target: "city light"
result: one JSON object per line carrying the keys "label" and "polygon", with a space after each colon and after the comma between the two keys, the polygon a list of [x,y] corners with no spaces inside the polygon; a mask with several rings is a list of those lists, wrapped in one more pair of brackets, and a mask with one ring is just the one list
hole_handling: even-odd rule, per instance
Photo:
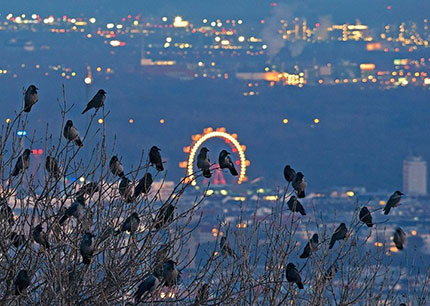
{"label": "city light", "polygon": [[12,119],[8,118],[5,120],[8,125],[11,121],[11,120]]}
{"label": "city light", "polygon": [[104,120],[101,118],[99,118],[98,121],[99,124],[103,124]]}
{"label": "city light", "polygon": [[316,124],[320,123],[320,119],[318,118],[316,118],[313,120],[315,124]]}
{"label": "city light", "polygon": [[164,119],[160,119],[159,123],[160,122],[162,124],[166,123],[165,122],[165,120]]}
{"label": "city light", "polygon": [[26,136],[27,135],[27,131],[19,130],[18,132],[17,130],[17,135],[20,136]]}
{"label": "city light", "polygon": [[285,118],[282,120],[283,124],[288,124],[289,120],[286,118]]}

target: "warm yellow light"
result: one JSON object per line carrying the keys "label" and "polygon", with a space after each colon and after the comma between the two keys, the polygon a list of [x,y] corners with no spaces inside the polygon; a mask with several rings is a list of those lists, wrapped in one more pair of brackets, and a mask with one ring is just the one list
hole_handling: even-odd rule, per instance
{"label": "warm yellow light", "polygon": [[9,118],[8,119],[7,117],[6,122],[8,125],[11,121],[11,119]]}
{"label": "warm yellow light", "polygon": [[99,118],[98,121],[99,124],[103,124],[104,120],[101,118]]}
{"label": "warm yellow light", "polygon": [[374,246],[381,247],[383,246],[383,243],[379,242],[375,242],[374,245]]}
{"label": "warm yellow light", "polygon": [[245,41],[245,37],[243,36],[239,36],[238,39],[239,42],[244,42]]}
{"label": "warm yellow light", "polygon": [[353,191],[347,191],[346,194],[348,197],[353,197],[355,195]]}
{"label": "warm yellow light", "polygon": [[246,161],[245,154],[240,144],[233,135],[229,134],[225,132],[217,131],[213,131],[213,129],[208,128],[204,135],[199,135],[202,136],[195,140],[196,142],[192,147],[188,159],[188,164],[187,169],[188,181],[191,181],[191,185],[196,185],[194,174],[194,162],[196,154],[201,145],[207,140],[213,138],[222,138],[231,142],[234,147],[237,151],[239,155],[240,163],[240,171],[238,180],[238,184],[240,184],[244,181],[246,172]]}
{"label": "warm yellow light", "polygon": [[319,118],[315,118],[314,121],[315,124],[317,124],[321,121],[320,120]]}
{"label": "warm yellow light", "polygon": [[90,77],[86,77],[84,80],[85,84],[89,85],[90,84],[92,83],[92,79]]}
{"label": "warm yellow light", "polygon": [[286,118],[283,119],[283,124],[286,124],[290,121]]}
{"label": "warm yellow light", "polygon": [[379,205],[384,205],[387,203],[383,200],[380,200],[379,203]]}
{"label": "warm yellow light", "polygon": [[417,231],[416,230],[412,230],[411,232],[412,236],[416,236],[417,235]]}
{"label": "warm yellow light", "polygon": [[131,117],[129,120],[130,125],[131,124],[135,123],[134,122],[134,121]]}
{"label": "warm yellow light", "polygon": [[99,73],[102,69],[101,67],[97,67],[96,69]]}
{"label": "warm yellow light", "polygon": [[206,193],[206,196],[212,196],[210,195],[214,194],[214,190],[210,189],[208,189]]}
{"label": "warm yellow light", "polygon": [[165,123],[165,120],[164,119],[160,119],[160,123],[163,124]]}

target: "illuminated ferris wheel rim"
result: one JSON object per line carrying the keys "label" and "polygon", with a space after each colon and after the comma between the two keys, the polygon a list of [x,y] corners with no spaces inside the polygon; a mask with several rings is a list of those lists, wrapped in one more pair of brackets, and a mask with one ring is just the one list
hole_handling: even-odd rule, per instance
{"label": "illuminated ferris wheel rim", "polygon": [[194,185],[196,184],[194,174],[195,173],[194,168],[194,162],[196,154],[198,150],[203,143],[209,139],[214,138],[221,138],[230,141],[239,154],[240,166],[240,171],[238,180],[238,184],[240,184],[244,181],[246,172],[246,160],[244,151],[239,143],[232,135],[225,132],[219,131],[213,131],[203,135],[192,145],[188,159],[187,166],[187,173],[189,180]]}

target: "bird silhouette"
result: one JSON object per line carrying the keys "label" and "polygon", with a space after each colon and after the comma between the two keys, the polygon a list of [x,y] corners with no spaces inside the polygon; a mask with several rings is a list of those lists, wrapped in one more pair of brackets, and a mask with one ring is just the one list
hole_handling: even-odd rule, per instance
{"label": "bird silhouette", "polygon": [[83,215],[84,217],[85,201],[83,194],[82,196],[77,197],[76,201],[75,201],[65,210],[64,214],[59,221],[59,224],[62,225],[68,218],[72,216],[78,220],[82,219]]}
{"label": "bird silhouette", "polygon": [[301,215],[306,215],[306,214],[305,210],[303,206],[298,200],[296,197],[297,196],[291,196],[287,204],[290,210],[294,212],[300,212]]}
{"label": "bird silhouette", "polygon": [[134,295],[136,305],[141,301],[142,297],[145,297],[148,293],[151,294],[156,290],[160,283],[158,276],[153,273],[143,280],[143,281],[138,287],[138,288]]}
{"label": "bird silhouette", "polygon": [[283,172],[285,180],[289,183],[291,183],[294,179],[296,175],[296,173],[294,169],[289,165],[286,165]]}
{"label": "bird silhouette", "polygon": [[369,210],[365,205],[360,211],[359,215],[359,219],[369,227],[373,227],[372,218],[371,214]]}
{"label": "bird silhouette", "polygon": [[385,206],[383,210],[385,215],[388,215],[391,209],[392,208],[397,207],[400,205],[401,197],[403,194],[403,193],[399,191],[395,191],[390,197]]}
{"label": "bird silhouette", "polygon": [[298,198],[304,198],[305,196],[305,191],[307,184],[305,180],[304,181],[304,176],[302,172],[297,172],[292,183],[292,186],[296,192]]}
{"label": "bird silhouette", "polygon": [[49,175],[54,178],[58,180],[61,176],[61,171],[56,160],[52,157],[50,156],[46,156],[45,161],[45,167]]}
{"label": "bird silhouette", "polygon": [[24,100],[25,103],[24,112],[30,112],[34,104],[36,104],[38,101],[38,91],[37,93],[38,88],[34,85],[30,85],[27,89],[25,93]]}
{"label": "bird silhouette", "polygon": [[238,174],[237,170],[235,168],[234,164],[229,155],[230,153],[225,150],[222,150],[219,155],[219,160],[218,158],[220,168],[223,169],[229,169],[231,174],[234,176],[237,176]]}
{"label": "bird silhouette", "polygon": [[304,287],[299,272],[296,267],[293,263],[288,263],[287,267],[286,268],[286,277],[289,283],[296,283],[298,288],[300,289],[304,289]]}
{"label": "bird silhouette", "polygon": [[237,258],[237,256],[229,244],[226,238],[226,237],[222,236],[220,240],[220,244],[221,254],[225,257],[229,256],[236,260]]}
{"label": "bird silhouette", "polygon": [[170,204],[164,204],[159,210],[155,218],[154,222],[154,226],[156,230],[158,230],[163,227],[171,223],[173,220],[175,208],[172,204],[168,203]]}
{"label": "bird silhouette", "polygon": [[41,245],[47,250],[51,247],[50,246],[48,239],[47,234],[43,232],[43,228],[41,224],[40,224],[36,226],[33,231],[33,238],[37,243]]}
{"label": "bird silhouette", "polygon": [[397,227],[394,233],[394,235],[393,242],[394,242],[396,247],[398,250],[402,250],[404,249],[404,245],[406,241],[406,235],[404,231],[399,227]]}
{"label": "bird silhouette", "polygon": [[124,176],[124,170],[122,165],[120,161],[116,155],[113,155],[109,163],[109,166],[110,170],[114,176],[118,176],[121,178],[125,177]]}
{"label": "bird silhouette", "polygon": [[63,134],[64,136],[69,142],[72,141],[78,146],[81,147],[83,146],[82,140],[80,138],[78,130],[74,127],[72,120],[68,120],[64,128]]}
{"label": "bird silhouette", "polygon": [[140,220],[139,215],[135,212],[133,212],[130,216],[126,218],[126,219],[123,223],[120,230],[116,231],[115,235],[117,235],[122,232],[129,232],[130,234],[134,234],[138,229],[140,224]]}
{"label": "bird silhouette", "polygon": [[163,284],[168,287],[172,287],[178,284],[179,272],[177,268],[177,263],[170,259],[166,261],[165,261],[163,265],[163,270],[162,274]]}
{"label": "bird silhouette", "polygon": [[12,174],[12,176],[17,176],[20,172],[24,172],[27,168],[28,169],[30,162],[30,156],[31,152],[29,149],[25,149],[25,151],[19,156],[14,168],[14,170]]}
{"label": "bird silhouette", "polygon": [[211,166],[209,157],[208,153],[209,151],[206,147],[202,147],[200,150],[200,151],[197,158],[197,167],[203,171],[203,176],[207,178],[209,178],[211,177],[210,166]]}
{"label": "bird silhouette", "polygon": [[149,159],[151,166],[155,165],[157,171],[163,171],[164,169],[162,160],[160,152],[161,150],[156,146],[152,146],[149,153]]}
{"label": "bird silhouette", "polygon": [[345,239],[347,234],[347,229],[345,223],[341,223],[336,229],[331,238],[329,249],[332,249],[336,241]]}
{"label": "bird silhouette", "polygon": [[86,232],[83,236],[81,241],[80,248],[80,253],[83,259],[83,263],[89,265],[94,252],[94,247],[95,249],[93,238],[96,237],[92,234],[88,232]]}
{"label": "bird silhouette", "polygon": [[97,110],[104,105],[104,104],[106,97],[106,93],[103,89],[99,89],[95,96],[89,101],[86,107],[83,111],[82,114],[86,113],[89,110],[93,108],[94,108]]}
{"label": "bird silhouette", "polygon": [[14,283],[15,291],[15,295],[19,295],[22,294],[25,289],[30,285],[31,281],[31,280],[28,274],[27,270],[20,270],[15,279]]}
{"label": "bird silhouette", "polygon": [[151,173],[147,172],[139,181],[139,182],[135,188],[134,195],[135,199],[136,198],[143,193],[143,194],[147,194],[150,191],[153,180]]}
{"label": "bird silhouette", "polygon": [[308,258],[311,254],[312,253],[316,252],[318,249],[319,237],[317,233],[314,233],[312,237],[307,243],[304,249],[302,255],[301,253],[300,258]]}

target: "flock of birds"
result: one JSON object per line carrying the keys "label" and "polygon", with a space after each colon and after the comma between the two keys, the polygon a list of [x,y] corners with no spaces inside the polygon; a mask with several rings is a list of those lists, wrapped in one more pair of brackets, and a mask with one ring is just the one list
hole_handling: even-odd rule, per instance
{"label": "flock of birds", "polygon": [[[177,268],[177,264],[174,260],[166,258],[166,249],[162,249],[156,257],[163,258],[160,264],[142,281],[134,295],[136,304],[140,302],[143,297],[151,293],[161,285],[169,287],[176,285],[180,276],[180,272]],[[146,194],[150,191],[153,180],[151,173],[147,171],[141,179],[135,183],[126,177],[122,163],[116,155],[111,158],[109,165],[109,169],[113,175],[119,177],[120,181],[118,189],[123,201],[129,203],[137,201],[140,196]],[[72,217],[78,221],[83,219],[85,215],[85,195],[91,198],[94,193],[102,191],[96,182],[90,182],[83,185],[75,195],[75,200],[58,217],[58,223],[61,227]],[[90,265],[95,251],[95,235],[87,231],[82,236],[80,244],[80,253],[83,264]],[[165,203],[159,210],[155,217],[153,227],[158,230],[171,223],[173,219],[175,208],[171,203]],[[127,231],[132,235],[139,229],[140,221],[138,212],[134,212],[123,221],[119,229],[112,234],[117,235]],[[73,120],[67,120],[63,131],[63,135],[69,143],[73,143],[80,148],[84,145],[77,128],[73,124]],[[14,281],[14,289],[15,295],[21,295],[32,282],[28,270],[24,269],[18,272]],[[213,165],[210,161],[207,148],[202,146],[197,159],[197,167],[201,170],[204,177],[210,178]],[[25,149],[23,153],[18,157],[12,172],[12,178],[22,174],[29,168],[31,149]],[[29,113],[34,105],[38,102],[38,88],[31,84],[24,94],[24,112]],[[62,170],[55,158],[51,156],[45,156],[45,168],[50,177],[60,181],[62,175]],[[44,232],[42,223],[33,228],[32,236],[34,241],[48,251],[50,247],[48,234]],[[219,155],[218,162],[220,169],[228,169],[233,176],[239,175],[228,151],[222,150]],[[164,171],[163,161],[158,146],[153,146],[148,153],[149,165],[155,167],[157,171]],[[8,200],[0,196],[0,217],[11,225],[15,222],[12,208],[8,204]],[[101,88],[97,93],[88,103],[82,114],[92,109],[97,110],[103,106],[106,98],[106,92]],[[208,299],[209,291],[209,284],[203,284],[199,289],[196,295],[196,306]],[[12,245],[18,248],[25,243],[26,238],[23,234],[12,232],[10,238]],[[227,244],[224,236],[220,243],[223,254],[234,254],[233,250]]]}
{"label": "flock of birds", "polygon": [[[296,172],[290,165],[286,165],[284,169],[284,177],[288,184],[291,184],[297,196],[292,195],[286,204],[292,212],[298,212],[302,215],[306,215],[306,212],[303,206],[298,199],[305,197],[305,190],[307,185],[302,172]],[[289,262],[286,268],[286,277],[289,283],[296,283],[299,289],[303,289],[304,287],[298,270],[295,264]],[[317,233],[314,233],[305,246],[300,258],[305,259],[318,250],[319,241],[319,237]],[[329,249],[333,248],[336,242],[344,239],[347,237],[348,231],[346,224],[342,222],[336,229],[332,235],[329,244]],[[385,215],[388,215],[391,209],[400,205],[401,197],[403,193],[399,191],[395,191],[388,200],[383,210]],[[406,233],[398,226],[395,231],[393,240],[398,250],[403,250],[406,239]],[[373,227],[374,224],[370,210],[365,205],[360,209],[359,216],[360,221],[367,225],[369,227]],[[336,265],[332,265],[323,277],[328,278],[332,277],[335,273]]]}

